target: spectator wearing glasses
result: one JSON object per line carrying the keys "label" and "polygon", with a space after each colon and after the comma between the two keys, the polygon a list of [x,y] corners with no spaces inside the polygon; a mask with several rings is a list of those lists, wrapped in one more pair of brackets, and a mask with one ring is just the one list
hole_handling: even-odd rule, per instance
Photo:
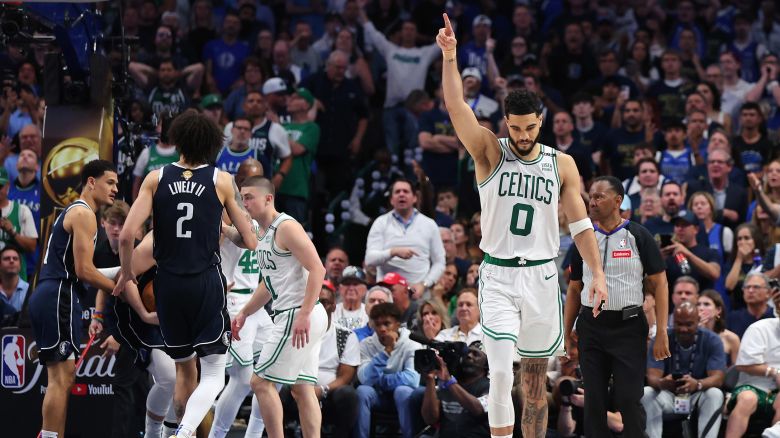
{"label": "spectator wearing glasses", "polygon": [[249,145],[250,139],[252,135],[252,121],[248,118],[244,116],[240,116],[233,121],[231,129],[231,136],[225,145],[219,153],[216,160],[216,166],[222,170],[234,175],[236,174],[241,163],[246,159],[254,156],[254,151],[252,151]]}
{"label": "spectator wearing glasses", "polygon": [[[371,310],[375,305],[383,303],[393,303],[393,298],[391,290],[383,286],[375,285],[366,293],[365,300],[365,312],[370,315]],[[375,333],[370,321],[365,326],[355,329],[354,332],[361,342],[365,339],[372,336]]]}
{"label": "spectator wearing glasses", "polygon": [[715,220],[732,229],[744,221],[749,202],[745,186],[731,182],[729,177],[734,163],[730,154],[722,149],[717,149],[709,153],[707,159],[707,179],[688,181],[687,193],[691,194],[702,191],[712,194],[715,200]]}
{"label": "spectator wearing glasses", "polygon": [[338,287],[340,302],[335,307],[332,319],[336,324],[350,331],[368,324],[368,315],[365,309],[363,302],[366,292],[366,274],[361,268],[354,266],[347,266],[344,270]]}
{"label": "spectator wearing glasses", "polygon": [[772,318],[774,315],[773,310],[769,305],[769,297],[770,293],[769,278],[759,272],[755,272],[747,275],[742,287],[746,308],[737,310],[730,313],[727,320],[727,325],[735,334],[741,338],[749,326],[758,321],[767,318]]}

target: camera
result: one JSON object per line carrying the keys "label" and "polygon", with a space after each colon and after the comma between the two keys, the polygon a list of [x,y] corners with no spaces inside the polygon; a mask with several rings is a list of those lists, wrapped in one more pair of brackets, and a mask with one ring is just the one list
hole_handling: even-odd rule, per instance
{"label": "camera", "polygon": [[579,379],[575,380],[570,379],[566,379],[561,381],[559,385],[560,392],[561,396],[569,397],[577,393],[579,388],[584,388],[583,381]]}
{"label": "camera", "polygon": [[441,369],[437,357],[437,350],[452,376],[457,376],[459,375],[463,359],[468,355],[469,349],[466,343],[462,342],[448,342],[430,341],[426,339],[416,339],[422,337],[412,333],[409,338],[415,341],[428,346],[428,348],[415,351],[414,362],[414,367],[416,371],[422,375],[426,375],[432,371]]}
{"label": "camera", "polygon": [[780,280],[776,278],[770,278],[768,282],[768,284],[770,291],[774,291],[775,290],[780,289]]}

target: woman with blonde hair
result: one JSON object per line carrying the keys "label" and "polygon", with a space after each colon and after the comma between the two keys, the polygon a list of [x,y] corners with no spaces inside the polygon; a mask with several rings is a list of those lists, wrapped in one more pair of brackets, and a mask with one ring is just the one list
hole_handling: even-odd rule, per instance
{"label": "woman with blonde hair", "polygon": [[729,366],[735,363],[739,350],[740,344],[740,340],[738,336],[726,328],[726,310],[723,299],[719,293],[715,290],[707,289],[700,293],[697,305],[699,317],[699,325],[708,329],[718,334],[723,342],[727,365]]}
{"label": "woman with blonde hair", "polygon": [[451,324],[449,315],[439,300],[433,299],[427,299],[422,301],[418,309],[418,327],[427,339],[432,340],[444,329],[449,329]]}

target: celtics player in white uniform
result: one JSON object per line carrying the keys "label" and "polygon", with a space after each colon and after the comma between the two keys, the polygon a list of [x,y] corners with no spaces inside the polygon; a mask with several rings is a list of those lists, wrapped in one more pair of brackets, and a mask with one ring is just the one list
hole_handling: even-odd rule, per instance
{"label": "celtics player in white uniform", "polygon": [[[214,420],[208,438],[223,438],[229,430],[244,399],[249,392],[254,361],[259,355],[273,325],[270,317],[262,306],[258,311],[246,317],[242,329],[243,337],[233,339],[227,353],[227,366],[230,379],[216,403]],[[227,309],[232,321],[250,299],[253,293],[260,283],[260,270],[257,252],[241,248],[228,239],[223,239],[220,246],[220,252],[222,271],[230,288],[227,294]],[[250,418],[250,423],[245,434],[246,438],[261,437],[264,427],[262,417],[255,412]],[[252,225],[256,234],[259,230],[259,224],[253,218]],[[255,402],[252,410],[258,409]],[[248,210],[251,216],[253,211]]]}
{"label": "celtics player in white uniform", "polygon": [[[328,317],[322,305],[318,303],[319,292],[325,277],[325,270],[313,244],[300,224],[288,215],[278,212],[274,206],[274,186],[267,178],[251,177],[244,180],[241,192],[245,206],[260,224],[260,241],[257,249],[262,284],[232,322],[232,332],[235,339],[240,339],[247,316],[253,314],[268,301],[272,300],[274,326],[256,364],[251,384],[259,402],[269,438],[283,438],[283,415],[281,402],[275,384],[292,384],[292,392],[299,409],[303,436],[316,438],[320,436],[321,412],[313,386],[317,381],[320,346],[328,325]],[[233,228],[223,227],[225,233],[232,241],[241,243],[238,234]]]}
{"label": "celtics player in white uniform", "polygon": [[525,89],[511,92],[504,102],[505,118],[510,137],[499,139],[489,130],[480,126],[470,107],[464,101],[461,78],[456,61],[456,41],[448,17],[444,14],[445,28],[439,30],[437,41],[443,53],[443,93],[449,115],[458,137],[474,160],[482,211],[482,236],[480,247],[486,255],[480,269],[480,306],[485,348],[490,367],[490,385],[487,410],[492,437],[509,437],[513,435],[514,412],[510,393],[513,381],[512,362],[516,351],[521,357],[523,404],[522,432],[524,437],[544,437],[547,425],[547,407],[545,381],[548,358],[563,354],[562,308],[556,267],[552,260],[557,256],[559,248],[558,221],[559,198],[576,245],[594,275],[595,302],[607,301],[606,284],[593,229],[580,194],[580,176],[571,157],[536,142],[542,123],[542,104],[535,94]]}

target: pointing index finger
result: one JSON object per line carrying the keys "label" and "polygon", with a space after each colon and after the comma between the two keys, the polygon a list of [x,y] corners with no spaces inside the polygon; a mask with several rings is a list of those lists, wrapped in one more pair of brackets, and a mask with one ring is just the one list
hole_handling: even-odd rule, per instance
{"label": "pointing index finger", "polygon": [[452,35],[452,27],[450,21],[446,12],[442,14],[444,15],[443,16],[445,27],[445,34],[449,36]]}

